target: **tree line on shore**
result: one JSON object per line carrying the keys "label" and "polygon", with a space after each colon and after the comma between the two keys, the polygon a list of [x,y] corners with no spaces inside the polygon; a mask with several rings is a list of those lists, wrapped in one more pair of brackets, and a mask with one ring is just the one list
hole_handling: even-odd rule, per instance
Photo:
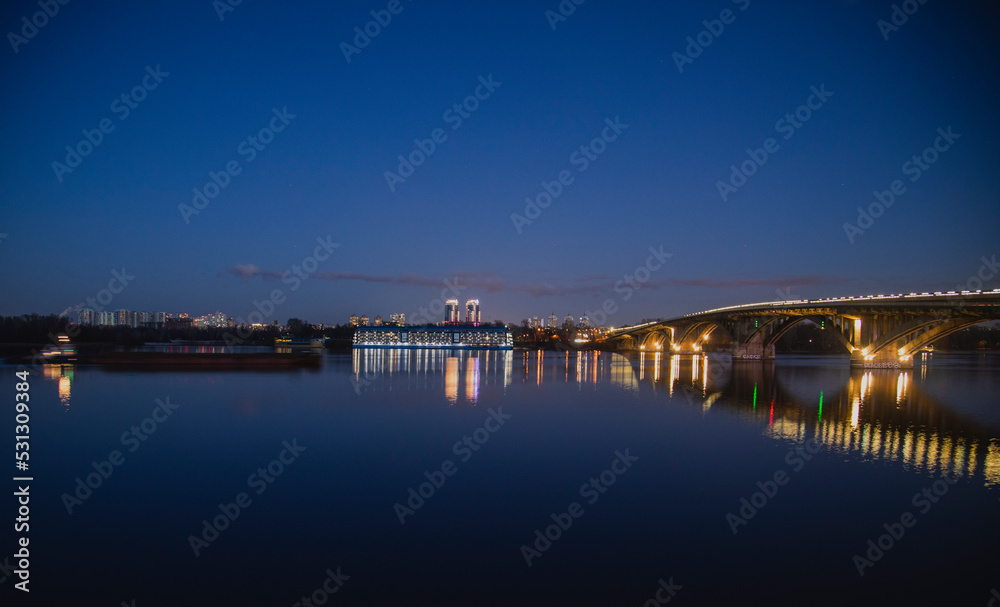
{"label": "tree line on shore", "polygon": [[[346,325],[318,326],[301,319],[292,318],[283,326],[277,324],[239,331],[234,327],[189,327],[185,328],[106,326],[82,325],[71,322],[66,316],[27,314],[18,316],[0,316],[0,344],[7,350],[56,343],[58,334],[66,333],[74,343],[110,344],[132,346],[158,342],[162,343],[176,340],[193,341],[214,341],[247,345],[272,345],[276,337],[316,338],[325,336],[329,348],[349,348],[356,328]],[[794,327],[777,342],[778,352],[838,352],[841,348],[830,332],[805,321]],[[1000,325],[991,323],[968,328],[939,339],[934,348],[946,351],[1000,350]],[[512,325],[511,330],[516,346],[556,349],[573,348],[574,329],[529,329]],[[708,351],[727,351],[731,345],[722,335],[709,341]],[[613,344],[606,342],[604,349],[614,349]],[[601,342],[592,343],[586,347],[600,346]]]}

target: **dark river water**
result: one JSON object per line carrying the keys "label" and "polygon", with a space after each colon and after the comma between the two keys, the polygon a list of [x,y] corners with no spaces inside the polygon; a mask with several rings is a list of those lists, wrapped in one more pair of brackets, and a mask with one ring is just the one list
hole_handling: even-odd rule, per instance
{"label": "dark river water", "polygon": [[[207,370],[143,371],[57,365],[30,373],[30,471],[11,471],[2,508],[5,529],[0,593],[37,605],[559,605],[987,605],[1000,591],[1000,355],[940,354],[918,359],[913,371],[852,372],[845,357],[780,357],[776,363],[730,362],[729,356],[631,357],[606,353],[405,351],[369,350],[326,355],[321,369],[271,372]],[[30,599],[15,589],[16,490],[14,475],[30,474]],[[0,366],[0,391],[13,403],[16,367]],[[11,443],[15,423],[13,404],[4,423]]]}

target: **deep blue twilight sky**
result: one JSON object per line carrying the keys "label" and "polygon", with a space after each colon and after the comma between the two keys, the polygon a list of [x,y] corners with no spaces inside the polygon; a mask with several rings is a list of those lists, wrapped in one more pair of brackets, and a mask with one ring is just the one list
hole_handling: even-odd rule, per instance
{"label": "deep blue twilight sky", "polygon": [[[581,315],[611,298],[620,310],[606,322],[616,324],[753,301],[848,294],[949,289],[966,284],[986,260],[1000,257],[999,12],[994,2],[927,2],[886,38],[876,22],[893,14],[891,1],[585,2],[553,30],[545,13],[559,2],[410,2],[348,63],[341,46],[389,2],[243,2],[221,20],[210,0],[164,3],[70,2],[28,39],[16,40],[38,3],[14,0],[0,10],[6,45],[0,50],[5,128],[0,158],[3,213],[0,217],[0,314],[60,313],[105,289],[117,269],[135,276],[107,307],[245,316],[275,288],[286,298],[268,319],[344,323],[350,314],[413,313],[439,296],[446,280],[458,279],[461,300],[478,296],[485,319],[515,322],[532,315]],[[852,243],[843,227],[898,178],[907,190]],[[518,231],[512,217],[564,170],[574,179],[551,205]],[[439,127],[446,138],[405,181],[388,186],[385,174]],[[723,201],[718,184],[771,137],[778,149]],[[179,208],[229,163],[240,170],[209,204],[185,218]],[[726,8],[729,24],[680,73],[675,56]],[[646,262],[651,246],[672,254],[634,294],[614,285]],[[104,120],[109,132],[71,172],[52,167]],[[281,280],[327,237],[340,246],[303,281]],[[242,142],[273,122],[273,108],[295,115],[252,160]],[[602,134],[615,116],[628,127],[586,165],[572,153]],[[939,150],[920,173],[903,165],[938,140]],[[795,130],[776,122],[809,101],[815,106]],[[445,111],[479,91],[464,119]],[[145,80],[152,90],[141,89],[132,109],[119,99]],[[811,96],[811,86],[833,93],[823,101]],[[490,92],[479,84],[490,77],[500,85]],[[958,139],[938,139],[950,127]]]}

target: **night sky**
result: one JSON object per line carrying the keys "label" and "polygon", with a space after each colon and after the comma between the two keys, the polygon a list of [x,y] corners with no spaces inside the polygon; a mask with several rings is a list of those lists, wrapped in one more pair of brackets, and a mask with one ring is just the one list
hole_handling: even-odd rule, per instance
{"label": "night sky", "polygon": [[[3,6],[2,97],[0,315],[66,312],[107,287],[115,270],[133,276],[106,307],[244,317],[276,289],[283,297],[268,320],[344,323],[350,314],[413,314],[440,296],[446,280],[461,285],[458,299],[480,298],[484,319],[514,322],[535,315],[579,316],[611,299],[619,309],[606,323],[619,324],[734,304],[778,299],[964,288],[986,260],[1000,258],[1000,124],[997,117],[1000,13],[993,2],[904,2],[891,29],[892,2],[614,2],[588,0],[558,21],[559,2],[244,2],[220,14],[222,2],[71,2],[22,40],[23,21],[41,10],[36,2],[17,0]],[[905,191],[861,232],[844,228],[897,180]],[[637,291],[623,282],[648,262],[650,247],[666,254]],[[560,195],[538,213],[525,202],[545,192],[543,182]],[[353,49],[357,32],[377,17],[389,23]],[[312,263],[318,239],[339,245]],[[194,188],[217,195],[196,207]],[[746,160],[751,176],[732,175]],[[420,166],[399,166],[411,153]],[[1000,274],[982,288],[1000,287]]]}

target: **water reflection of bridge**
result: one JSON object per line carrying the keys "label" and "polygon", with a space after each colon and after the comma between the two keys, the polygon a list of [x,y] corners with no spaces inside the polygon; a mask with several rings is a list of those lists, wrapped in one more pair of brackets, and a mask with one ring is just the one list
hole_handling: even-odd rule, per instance
{"label": "water reflection of bridge", "polygon": [[[867,460],[898,461],[905,468],[930,474],[957,473],[969,477],[982,477],[985,485],[1000,486],[1000,440],[996,435],[949,409],[926,393],[914,379],[914,373],[927,375],[927,365],[918,363],[916,370],[849,370],[844,368],[762,365],[732,365],[728,357],[675,355],[659,361],[651,354],[635,358],[635,373],[640,385],[666,383],[670,394],[707,409],[720,407],[752,423],[766,423],[765,434],[770,437],[801,443],[811,436],[827,448]],[[811,390],[801,390],[801,384],[811,385]],[[670,371],[658,371],[661,365]]]}
{"label": "water reflection of bridge", "polygon": [[827,448],[866,460],[898,462],[908,469],[929,474],[954,473],[983,479],[985,485],[1000,486],[1000,437],[934,399],[921,388],[921,377],[929,368],[919,360],[916,370],[854,370],[827,357],[814,360],[814,364],[789,364],[733,365],[726,355],[668,355],[656,352],[629,357],[614,353],[521,351],[355,350],[353,356],[353,379],[358,390],[380,390],[394,380],[405,381],[409,387],[443,391],[449,402],[476,402],[481,386],[497,385],[507,389],[511,384],[576,383],[579,387],[605,385],[632,392],[657,391],[665,394],[678,406],[698,406],[705,412],[723,412],[763,426],[766,436],[800,443],[812,436]]}

